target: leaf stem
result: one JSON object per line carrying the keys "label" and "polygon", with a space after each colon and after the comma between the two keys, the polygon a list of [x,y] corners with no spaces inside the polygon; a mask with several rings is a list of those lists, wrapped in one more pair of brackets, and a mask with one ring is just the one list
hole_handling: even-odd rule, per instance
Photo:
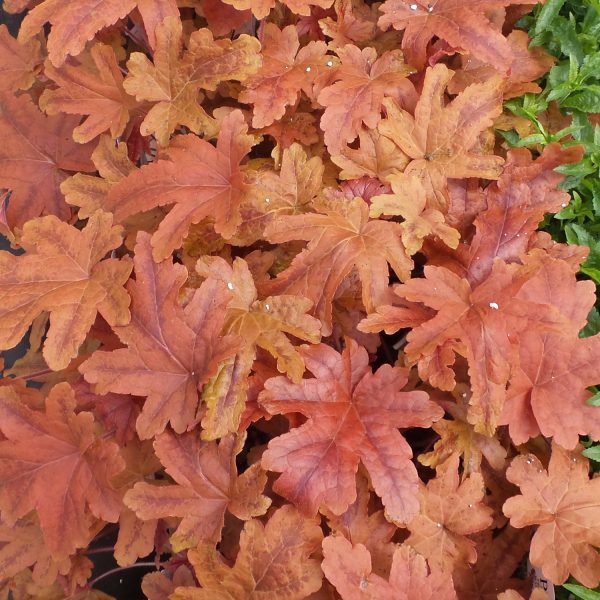
{"label": "leaf stem", "polygon": [[132,565],[120,567],[116,567],[99,575],[88,583],[88,587],[92,588],[100,581],[109,576],[119,572],[134,568],[145,567],[151,567],[158,568],[161,564],[154,561],[148,561],[144,562],[139,562]]}

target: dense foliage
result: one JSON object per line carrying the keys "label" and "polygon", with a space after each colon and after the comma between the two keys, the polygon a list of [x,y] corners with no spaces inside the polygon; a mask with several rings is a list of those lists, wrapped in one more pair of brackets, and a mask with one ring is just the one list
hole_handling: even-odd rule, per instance
{"label": "dense foliage", "polygon": [[141,585],[149,600],[547,599],[528,576],[527,559],[540,577],[584,595],[600,583],[600,479],[592,473],[599,455],[600,316],[593,309],[600,276],[600,130],[595,124],[600,98],[600,8],[597,1],[397,0],[371,4],[356,0],[7,0],[5,9],[26,12],[16,40],[0,25],[0,186],[4,191],[0,228],[15,250],[0,253],[0,348],[7,351],[26,337],[27,353],[4,369],[0,385],[0,581],[2,598],[101,600],[104,574],[93,573],[91,557],[108,549],[116,562],[115,573],[155,564]]}

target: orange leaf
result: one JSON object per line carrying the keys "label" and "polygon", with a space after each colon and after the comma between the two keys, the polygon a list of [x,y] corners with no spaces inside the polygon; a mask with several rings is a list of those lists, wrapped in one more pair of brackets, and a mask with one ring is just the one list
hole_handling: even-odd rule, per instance
{"label": "orange leaf", "polygon": [[521,488],[521,495],[511,497],[504,503],[503,512],[510,520],[512,526],[519,528],[531,525],[539,525],[532,539],[529,557],[532,564],[541,568],[544,576],[557,586],[564,583],[570,574],[586,587],[595,588],[600,582],[600,557],[595,547],[600,546],[599,530],[600,526],[600,478],[588,479],[588,460],[581,456],[578,450],[570,453],[554,442],[549,465],[547,471],[534,455],[516,457],[507,471],[506,478]]}
{"label": "orange leaf", "polygon": [[154,445],[158,457],[168,473],[175,481],[176,485],[153,485],[143,482],[137,483],[124,497],[125,504],[135,512],[140,519],[147,520],[174,516],[183,518],[170,540],[175,552],[207,542],[215,543],[220,539],[226,510],[243,520],[264,514],[272,501],[261,493],[266,482],[266,475],[256,463],[238,477],[235,460],[243,445],[244,437],[237,439],[233,436],[224,437],[220,442],[201,442],[196,432],[179,435],[166,432],[157,436]]}
{"label": "orange leaf", "polygon": [[372,312],[387,296],[389,273],[388,262],[402,281],[407,280],[413,265],[401,241],[402,229],[400,224],[381,220],[369,220],[368,215],[369,206],[361,199],[356,197],[353,201],[337,200],[316,207],[321,214],[308,214],[282,217],[266,226],[265,236],[272,244],[301,239],[309,241],[308,247],[295,257],[291,265],[274,279],[260,286],[261,292],[268,295],[293,294],[306,297],[314,303],[314,313],[323,323],[323,335],[329,335],[332,330],[332,304],[335,293],[354,266],[357,270],[362,283],[362,298],[367,311]]}
{"label": "orange leaf", "polygon": [[102,260],[107,253],[121,245],[120,227],[112,227],[112,216],[98,211],[91,216],[85,228],[81,231],[51,216],[31,220],[25,224],[20,244],[26,253],[17,257],[7,252],[0,252],[0,349],[10,349],[18,343],[34,319],[45,310],[50,312],[50,324],[44,345],[43,356],[50,368],[57,371],[66,367],[77,352],[99,312],[113,325],[123,325],[129,321],[129,297],[122,286],[128,279],[131,269],[130,261],[111,258]]}
{"label": "orange leaf", "polygon": [[8,225],[22,227],[25,222],[43,214],[53,214],[64,220],[69,220],[70,212],[59,190],[59,184],[68,176],[66,171],[93,172],[94,168],[89,156],[94,146],[88,145],[82,146],[71,141],[71,132],[78,122],[76,117],[65,116],[45,117],[26,95],[16,97],[11,94],[2,94],[0,98],[0,137],[5,141],[0,148],[0,187],[11,189],[12,193],[7,213]]}
{"label": "orange leaf", "polygon": [[93,414],[86,412],[74,413],[76,403],[73,391],[66,382],[54,386],[45,402],[45,412],[34,411],[21,402],[16,390],[9,387],[0,387],[0,428],[7,439],[0,442],[0,504],[4,521],[8,524],[36,509],[46,544],[56,558],[68,556],[78,548],[87,546],[90,541],[90,515],[115,523],[120,513],[119,497],[110,480],[125,467],[116,444],[102,439],[96,434]]}
{"label": "orange leaf", "polygon": [[322,575],[318,560],[309,557],[319,548],[323,536],[321,529],[314,520],[303,517],[291,505],[285,505],[274,512],[265,526],[259,521],[254,519],[246,523],[240,537],[240,549],[233,567],[226,566],[220,554],[211,546],[205,545],[188,552],[188,558],[192,564],[202,588],[178,587],[169,600],[282,600],[302,600],[321,587]]}
{"label": "orange leaf", "polygon": [[215,230],[226,238],[233,235],[241,221],[239,207],[242,200],[249,191],[244,174],[240,170],[240,163],[252,146],[253,138],[247,134],[247,126],[240,110],[234,110],[223,120],[216,147],[192,134],[178,136],[164,153],[167,159],[159,160],[134,172],[110,189],[106,204],[108,210],[113,210],[116,220],[121,221],[134,214],[168,204],[175,205],[162,221],[152,240],[154,260],[161,260],[170,255],[173,249],[179,247],[191,224],[198,223],[209,215],[215,218]]}
{"label": "orange leaf", "polygon": [[273,23],[265,23],[260,36],[262,48],[263,63],[258,72],[246,79],[244,83],[245,90],[239,95],[239,102],[254,104],[252,124],[253,128],[261,128],[269,125],[283,117],[286,108],[296,102],[302,89],[308,97],[312,97],[312,92],[316,79],[321,76],[326,69],[334,66],[332,57],[326,57],[327,45],[322,41],[312,41],[301,48],[296,27],[291,25],[281,30]]}
{"label": "orange leaf", "polygon": [[322,566],[325,575],[335,586],[343,600],[455,600],[456,596],[450,576],[439,571],[429,573],[425,559],[406,545],[400,546],[395,551],[388,581],[372,572],[370,552],[361,544],[353,544],[341,536],[328,536],[323,542],[324,559]]}
{"label": "orange leaf", "polygon": [[58,68],[64,63],[67,56],[79,54],[89,40],[93,38],[98,31],[115,23],[126,16],[137,6],[145,21],[149,39],[153,41],[157,15],[164,17],[168,15],[179,16],[175,0],[71,0],[65,3],[58,0],[44,0],[29,11],[21,25],[18,39],[22,43],[32,38],[49,21],[52,25],[48,39],[48,56],[53,65]]}
{"label": "orange leaf", "polygon": [[537,4],[538,0],[473,0],[467,3],[460,0],[437,0],[433,3],[426,0],[387,0],[380,8],[384,15],[379,19],[379,26],[385,29],[391,25],[396,29],[404,32],[402,40],[402,49],[406,54],[409,63],[421,70],[426,64],[428,44],[435,36],[445,41],[453,48],[464,49],[477,58],[495,66],[500,70],[507,71],[512,64],[512,52],[507,40],[489,20],[487,14],[494,9],[515,4]]}
{"label": "orange leaf", "polygon": [[23,44],[18,43],[10,34],[5,24],[0,24],[0,92],[13,91],[21,89],[29,89],[35,81],[37,68],[42,60],[39,40],[32,40]]}
{"label": "orange leaf", "polygon": [[345,144],[351,142],[356,138],[363,122],[369,129],[375,129],[380,121],[381,107],[385,97],[394,98],[409,108],[413,108],[416,97],[416,93],[413,84],[406,77],[413,71],[404,63],[402,53],[398,50],[388,51],[378,58],[375,49],[369,47],[362,50],[350,44],[336,50],[342,65],[335,70],[334,76],[338,81],[323,89],[318,96],[318,102],[326,108],[321,120],[321,125],[328,150],[331,154],[338,154]]}
{"label": "orange leaf", "polygon": [[446,212],[448,202],[447,178],[481,177],[488,179],[498,179],[504,161],[499,156],[482,154],[477,147],[480,133],[492,125],[493,120],[502,113],[502,78],[492,77],[484,83],[471,85],[447,105],[444,100],[444,90],[454,73],[441,63],[426,70],[422,93],[412,115],[403,109],[393,100],[384,100],[387,116],[379,125],[379,131],[391,139],[412,159],[405,170],[406,175],[413,175],[421,180],[427,192],[428,206]]}
{"label": "orange leaf", "polygon": [[393,194],[378,195],[371,198],[370,217],[378,217],[382,214],[400,216],[405,220],[401,223],[402,233],[402,240],[408,254],[412,256],[421,249],[424,239],[429,236],[437,236],[449,247],[455,249],[460,241],[460,235],[458,231],[445,224],[443,214],[435,208],[426,208],[426,190],[419,179],[412,175],[401,174],[390,176],[387,180],[391,185]]}
{"label": "orange leaf", "polygon": [[239,348],[239,341],[231,336],[220,336],[230,295],[225,285],[216,281],[205,282],[196,292],[184,310],[177,302],[177,293],[187,278],[187,270],[181,265],[175,265],[169,260],[157,264],[151,259],[149,234],[139,232],[134,260],[136,279],[127,285],[132,298],[132,316],[130,324],[113,330],[128,347],[110,352],[98,351],[80,366],[80,370],[88,382],[96,384],[96,391],[138,395],[147,397],[136,425],[140,439],[147,439],[163,431],[169,421],[176,432],[181,433],[194,427],[200,419],[198,412],[198,388],[216,373],[219,362],[234,354]]}
{"label": "orange leaf", "polygon": [[261,63],[260,45],[257,39],[244,34],[232,41],[228,39],[214,40],[212,32],[208,29],[195,30],[190,37],[187,49],[180,58],[183,45],[181,20],[169,16],[156,29],[157,45],[153,63],[143,53],[133,52],[127,63],[129,73],[124,83],[125,90],[139,101],[145,100],[155,103],[146,116],[140,128],[142,135],[154,134],[161,145],[167,145],[171,134],[178,125],[183,125],[196,133],[205,132],[212,136],[217,130],[215,122],[204,110],[199,103],[198,95],[200,89],[214,91],[219,83],[229,80],[242,80],[257,71]]}
{"label": "orange leaf", "polygon": [[492,510],[483,504],[485,493],[484,481],[480,473],[473,473],[461,483],[458,472],[459,458],[457,453],[437,468],[437,476],[429,481],[421,496],[421,512],[407,524],[411,534],[406,542],[427,558],[430,565],[451,572],[455,566],[476,562],[477,556],[474,542],[466,536],[485,529],[492,524]]}
{"label": "orange leaf", "polygon": [[259,403],[271,414],[301,413],[308,418],[306,423],[271,441],[261,460],[265,468],[282,474],[272,488],[311,515],[323,505],[336,515],[342,514],[356,499],[355,473],[361,460],[368,471],[375,491],[382,499],[389,519],[404,523],[418,511],[418,477],[411,459],[411,448],[399,431],[398,427],[427,427],[444,413],[421,391],[401,392],[408,379],[406,370],[385,365],[375,373],[371,373],[366,350],[347,337],[346,347],[341,355],[325,344],[301,348],[306,366],[316,377],[294,384],[282,377],[272,378],[265,383],[265,390],[259,397]]}
{"label": "orange leaf", "polygon": [[130,114],[138,106],[134,98],[128,95],[123,88],[123,79],[113,47],[97,44],[91,47],[90,53],[95,69],[83,65],[66,64],[57,70],[48,60],[45,66],[45,75],[55,82],[59,87],[54,90],[46,89],[40,98],[40,107],[48,114],[54,115],[60,113],[87,115],[86,121],[73,129],[73,139],[77,142],[86,143],[108,129],[114,139],[122,134],[129,120]]}

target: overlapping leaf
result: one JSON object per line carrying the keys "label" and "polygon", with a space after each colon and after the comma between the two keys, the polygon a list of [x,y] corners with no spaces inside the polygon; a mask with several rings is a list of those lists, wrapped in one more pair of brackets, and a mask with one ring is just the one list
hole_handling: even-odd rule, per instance
{"label": "overlapping leaf", "polygon": [[225,309],[231,297],[225,284],[214,280],[205,282],[197,291],[184,309],[178,304],[177,295],[187,276],[187,269],[168,260],[157,264],[152,260],[149,236],[140,232],[134,258],[136,279],[127,285],[132,298],[132,318],[128,325],[113,329],[127,347],[109,352],[99,351],[79,367],[87,381],[94,384],[99,393],[113,392],[147,397],[136,425],[139,436],[144,440],[163,431],[169,421],[176,432],[181,433],[194,427],[200,421],[198,388],[216,373],[219,362],[234,354],[239,348],[239,339],[220,335],[225,319]]}
{"label": "overlapping leaf", "polygon": [[436,477],[429,482],[421,494],[421,511],[407,524],[411,534],[406,542],[427,558],[430,565],[449,572],[453,571],[455,565],[474,563],[477,557],[475,545],[467,536],[487,528],[492,524],[492,511],[482,502],[485,495],[485,486],[482,476],[478,473],[473,473],[461,483],[458,472],[459,460],[456,453],[438,468]]}
{"label": "overlapping leaf", "polygon": [[367,549],[361,544],[353,545],[341,536],[329,536],[323,542],[324,559],[322,566],[325,575],[335,586],[343,600],[358,600],[362,599],[377,600],[454,600],[456,596],[450,576],[439,571],[429,573],[425,559],[405,545],[396,548],[388,581],[372,573],[371,557]]}
{"label": "overlapping leaf", "polygon": [[405,169],[405,173],[420,178],[426,190],[430,207],[445,211],[447,207],[447,178],[479,177],[496,180],[500,174],[503,161],[501,157],[481,152],[478,141],[480,135],[502,111],[502,80],[498,77],[493,77],[481,84],[473,84],[446,105],[444,91],[454,73],[444,65],[440,64],[426,70],[422,93],[412,115],[392,100],[384,101],[388,117],[379,124],[379,131],[394,141],[412,160]]}
{"label": "overlapping leaf", "polygon": [[281,30],[273,23],[266,23],[262,30],[261,39],[263,62],[259,70],[244,81],[245,89],[238,99],[242,102],[252,104],[254,108],[252,122],[253,127],[258,128],[265,127],[282,118],[286,108],[296,102],[301,90],[309,97],[313,97],[313,88],[318,77],[323,75],[323,71],[334,67],[333,58],[325,55],[327,48],[323,41],[313,41],[300,49],[297,28],[291,25]]}
{"label": "overlapping leaf", "polygon": [[266,482],[266,474],[261,471],[259,463],[254,465],[238,477],[235,461],[243,443],[243,438],[239,442],[232,436],[223,438],[220,443],[200,441],[197,431],[179,435],[166,432],[157,436],[154,445],[158,457],[168,473],[175,481],[175,485],[154,485],[144,482],[137,483],[125,496],[124,501],[141,519],[147,520],[174,516],[183,518],[170,539],[175,551],[203,544],[215,543],[220,539],[226,510],[243,520],[264,514],[272,501],[261,494]]}
{"label": "overlapping leaf", "polygon": [[417,488],[418,478],[411,460],[411,449],[397,427],[425,427],[442,416],[442,411],[422,391],[400,392],[407,382],[406,370],[385,365],[373,374],[369,366],[367,352],[349,337],[347,346],[341,355],[324,344],[300,349],[306,365],[315,377],[294,384],[282,376],[268,380],[258,402],[271,414],[301,413],[308,418],[306,423],[271,441],[261,461],[266,469],[282,473],[273,489],[306,512],[314,514],[322,504],[335,514],[342,514],[356,498],[355,474],[360,460],[369,472],[375,492],[381,497],[389,518],[398,522],[405,522],[418,511]]}
{"label": "overlapping leaf", "polygon": [[322,573],[317,559],[310,557],[318,550],[323,536],[320,528],[314,520],[304,517],[289,504],[276,510],[264,526],[257,518],[247,522],[240,536],[240,548],[234,565],[230,568],[212,546],[203,545],[187,554],[202,588],[181,587],[176,589],[170,600],[278,600],[283,597],[290,600],[302,600],[321,587]]}
{"label": "overlapping leaf", "polygon": [[247,126],[241,112],[236,110],[223,119],[216,147],[192,134],[178,136],[170,145],[163,158],[134,172],[110,189],[105,206],[114,212],[116,219],[120,221],[134,214],[168,204],[175,204],[162,221],[152,240],[154,260],[162,260],[171,254],[172,250],[179,247],[191,224],[196,223],[209,216],[215,217],[215,231],[226,237],[233,235],[241,220],[239,207],[248,190],[240,164],[252,146],[253,138],[247,134]]}
{"label": "overlapping leaf", "polygon": [[[48,55],[53,65],[60,68],[68,55],[77,55],[82,51],[86,43],[101,29],[112,25],[124,17],[137,7],[145,21],[148,38],[154,46],[154,32],[158,22],[168,16],[178,17],[176,0],[74,0],[66,3],[59,0],[43,0],[28,12],[19,31],[19,41],[23,42],[30,39],[49,21],[52,25],[48,39]],[[34,3],[29,0],[19,4],[23,5],[15,13]]]}
{"label": "overlapping leaf", "polygon": [[121,136],[129,120],[131,111],[139,107],[134,98],[128,95],[123,88],[123,77],[113,48],[99,43],[91,48],[90,55],[94,65],[94,69],[82,65],[78,66],[67,64],[58,69],[47,62],[44,73],[58,85],[58,89],[45,91],[40,99],[40,107],[47,113],[53,115],[61,113],[81,115],[87,115],[85,122],[73,129],[73,140],[82,143],[87,142],[109,129],[113,138]]}
{"label": "overlapping leaf", "polygon": [[125,467],[116,443],[99,438],[96,432],[93,414],[88,412],[74,413],[76,402],[72,389],[66,382],[54,387],[45,401],[45,412],[31,410],[20,399],[17,391],[9,387],[0,387],[0,428],[6,439],[0,442],[0,505],[5,522],[11,523],[35,509],[38,515],[45,542],[57,560],[74,552],[76,548],[87,546],[90,540],[90,514],[110,522],[117,521],[120,510],[118,496],[110,480]]}
{"label": "overlapping leaf", "polygon": [[214,40],[213,35],[209,29],[196,30],[190,37],[186,51],[180,56],[183,45],[181,20],[170,16],[156,28],[157,42],[153,64],[143,53],[132,53],[127,64],[129,73],[124,83],[125,90],[139,101],[145,100],[155,103],[146,116],[140,129],[143,135],[154,134],[160,144],[166,145],[171,134],[178,125],[183,125],[195,133],[208,132],[213,135],[217,129],[214,121],[200,105],[198,94],[200,89],[214,91],[219,83],[228,80],[243,80],[257,71],[261,63],[258,40],[247,35],[243,35],[233,41],[226,39]]}
{"label": "overlapping leaf", "polygon": [[446,41],[453,48],[467,51],[476,57],[495,66],[500,70],[507,70],[511,65],[513,56],[507,40],[488,18],[488,14],[493,10],[514,4],[536,4],[539,0],[476,0],[466,3],[459,0],[436,0],[432,2],[425,0],[387,0],[381,7],[383,14],[379,21],[380,27],[385,28],[390,26],[403,31],[402,47],[410,64],[420,69],[426,65],[428,45],[434,36]]}
{"label": "overlapping leaf", "polygon": [[49,367],[57,371],[66,367],[77,353],[99,311],[113,326],[124,325],[130,320],[129,297],[123,287],[131,271],[131,261],[104,257],[107,253],[121,245],[120,227],[112,227],[112,217],[98,210],[90,218],[85,228],[79,230],[52,216],[30,220],[25,224],[20,244],[26,252],[18,258],[6,251],[0,252],[0,348],[10,349],[19,342],[34,319],[45,310],[50,312],[50,324],[44,344],[43,355]]}
{"label": "overlapping leaf", "polygon": [[588,461],[576,451],[569,452],[554,443],[547,471],[535,455],[521,455],[514,459],[506,474],[508,480],[520,487],[522,494],[508,499],[503,507],[504,514],[509,517],[512,526],[520,528],[532,525],[539,525],[532,539],[529,557],[532,564],[541,568],[545,577],[555,584],[562,584],[570,573],[584,585],[594,589],[600,581],[600,557],[595,548],[600,546],[599,527],[600,511],[599,494],[600,478],[588,479]]}
{"label": "overlapping leaf", "polygon": [[6,216],[10,225],[22,227],[29,219],[50,213],[68,221],[70,213],[59,188],[60,183],[67,178],[69,171],[90,172],[95,169],[89,157],[93,148],[89,145],[82,146],[70,140],[72,130],[79,123],[76,117],[60,115],[49,117],[44,116],[27,96],[16,96],[4,93],[0,97],[0,135],[4,141],[0,150],[0,186],[12,190],[11,199]]}
{"label": "overlapping leaf", "polygon": [[382,103],[385,97],[393,98],[409,109],[413,108],[416,97],[414,86],[406,77],[412,70],[404,63],[402,53],[397,50],[387,52],[378,58],[374,49],[369,47],[362,50],[350,44],[336,50],[341,62],[334,75],[336,82],[322,90],[318,96],[318,102],[326,108],[321,120],[321,128],[324,132],[324,140],[331,154],[339,153],[345,143],[351,142],[356,138],[363,122],[369,129],[375,129],[380,120]]}
{"label": "overlapping leaf", "polygon": [[350,201],[345,200],[335,201],[318,207],[321,214],[309,214],[283,217],[268,225],[264,236],[274,244],[299,239],[310,241],[306,249],[296,256],[288,269],[279,274],[277,278],[261,286],[261,291],[268,295],[293,294],[306,297],[314,303],[314,314],[323,322],[323,335],[329,335],[332,326],[331,307],[335,293],[352,268],[356,268],[362,283],[362,299],[368,311],[372,310],[386,298],[389,279],[388,263],[401,280],[406,280],[413,265],[401,241],[402,231],[400,224],[381,220],[368,220],[369,207],[361,198]]}

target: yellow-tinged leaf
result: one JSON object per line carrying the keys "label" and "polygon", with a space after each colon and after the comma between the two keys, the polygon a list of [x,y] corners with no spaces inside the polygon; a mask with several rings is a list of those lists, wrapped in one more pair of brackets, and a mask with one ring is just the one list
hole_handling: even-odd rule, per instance
{"label": "yellow-tinged leaf", "polygon": [[110,258],[104,259],[106,254],[122,244],[121,227],[112,227],[112,215],[98,211],[90,217],[85,229],[79,230],[50,215],[32,220],[24,225],[21,247],[26,251],[22,256],[15,256],[7,252],[0,252],[0,348],[9,349],[16,345],[26,332],[32,321],[43,311],[50,311],[50,325],[44,345],[43,355],[49,367],[54,370],[64,369],[76,354],[99,311],[111,325],[124,325],[130,320],[129,297],[123,287],[129,276],[132,266],[129,260]]}
{"label": "yellow-tinged leaf", "polygon": [[183,47],[181,22],[178,18],[168,17],[156,28],[157,44],[153,64],[143,53],[133,52],[127,64],[129,73],[124,83],[125,90],[139,101],[145,100],[155,103],[146,116],[140,128],[143,135],[154,134],[161,145],[166,145],[171,134],[178,125],[184,125],[194,132],[213,137],[219,129],[216,121],[206,113],[200,104],[199,90],[215,90],[218,84],[228,80],[242,81],[259,69],[261,63],[260,44],[257,39],[244,34],[234,40],[224,39],[214,40],[210,29],[202,29],[192,32],[187,49],[181,54]]}

